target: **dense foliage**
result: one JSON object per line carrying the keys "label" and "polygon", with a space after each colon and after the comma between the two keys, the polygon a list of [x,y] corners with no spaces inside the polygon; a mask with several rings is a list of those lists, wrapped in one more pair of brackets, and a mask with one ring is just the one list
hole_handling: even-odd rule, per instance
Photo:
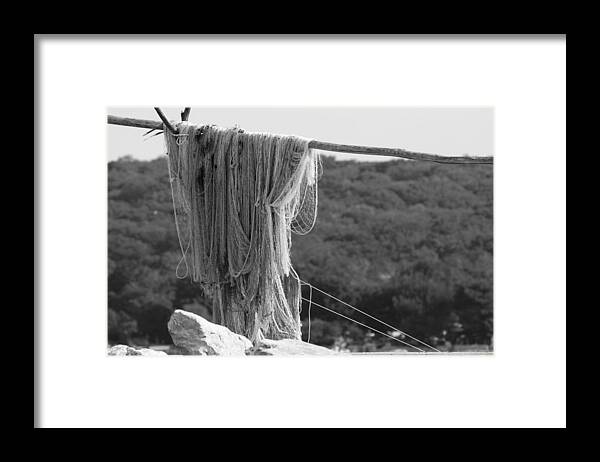
{"label": "dense foliage", "polygon": [[[445,165],[396,160],[374,163],[339,161],[324,156],[317,223],[311,234],[293,237],[292,261],[302,279],[417,337],[447,348],[451,345],[470,344],[490,345],[492,338],[492,222],[492,167],[487,165]],[[172,310],[182,308],[210,318],[210,301],[204,298],[199,288],[186,279],[177,279],[174,272],[181,256],[175,231],[166,162],[164,158],[144,162],[125,157],[109,164],[109,262],[109,341],[129,344],[170,343],[166,325]],[[369,351],[403,346],[313,305],[311,309],[311,342],[333,347]],[[311,300],[384,332],[392,331],[313,289]],[[308,303],[303,306],[303,329],[306,340]],[[309,298],[309,288],[305,285],[303,295]]]}

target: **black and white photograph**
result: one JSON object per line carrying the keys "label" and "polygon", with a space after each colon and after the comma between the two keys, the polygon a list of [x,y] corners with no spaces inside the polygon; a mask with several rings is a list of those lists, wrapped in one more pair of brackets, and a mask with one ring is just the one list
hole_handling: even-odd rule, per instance
{"label": "black and white photograph", "polygon": [[566,428],[566,35],[252,35],[68,35],[34,34],[34,428]]}
{"label": "black and white photograph", "polygon": [[[268,355],[493,352],[493,108],[190,108],[109,108],[108,221],[108,355],[188,354],[193,355]],[[410,149],[357,145],[362,140],[390,147],[404,140]]]}

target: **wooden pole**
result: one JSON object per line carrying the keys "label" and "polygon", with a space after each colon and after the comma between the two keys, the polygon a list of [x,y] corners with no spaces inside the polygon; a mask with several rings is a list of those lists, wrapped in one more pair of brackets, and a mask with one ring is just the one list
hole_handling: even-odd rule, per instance
{"label": "wooden pole", "polygon": [[493,164],[493,157],[489,156],[472,156],[468,155],[458,156],[444,156],[410,151],[403,149],[379,147],[375,147],[339,144],[314,140],[310,142],[309,147],[327,151],[356,154],[397,157],[407,159],[440,163],[480,164]]}
{"label": "wooden pole", "polygon": [[127,126],[141,128],[163,130],[163,122],[159,121],[146,120],[131,118],[108,115],[107,118],[107,123],[115,125]]}
{"label": "wooden pole", "polygon": [[[333,152],[337,152],[378,156],[388,156],[421,161],[425,161],[439,163],[464,164],[493,164],[493,156],[472,156],[468,155],[456,156],[444,156],[432,154],[416,152],[403,149],[339,144],[314,140],[309,143],[310,148]],[[163,129],[163,122],[114,116],[108,115],[107,120],[108,124],[151,129]],[[170,126],[174,134],[178,132],[167,120],[164,124],[169,128]]]}
{"label": "wooden pole", "polygon": [[160,108],[156,107],[155,106],[155,110],[164,124],[171,133],[176,134],[178,131],[170,122],[166,117]]}

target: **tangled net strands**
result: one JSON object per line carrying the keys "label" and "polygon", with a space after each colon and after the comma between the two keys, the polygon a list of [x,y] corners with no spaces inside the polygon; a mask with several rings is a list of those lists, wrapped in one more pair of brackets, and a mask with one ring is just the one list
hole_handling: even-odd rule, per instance
{"label": "tangled net strands", "polygon": [[205,292],[213,301],[213,321],[253,340],[290,338],[301,339],[300,307],[301,301],[300,280],[290,261],[291,233],[306,234],[314,227],[317,214],[317,184],[322,171],[318,152],[308,148],[309,139],[292,136],[245,132],[237,128],[227,129],[214,126],[197,126],[183,122],[178,125],[177,135],[164,130],[166,141],[176,227],[182,254],[176,273],[179,278],[189,277],[200,284]]}

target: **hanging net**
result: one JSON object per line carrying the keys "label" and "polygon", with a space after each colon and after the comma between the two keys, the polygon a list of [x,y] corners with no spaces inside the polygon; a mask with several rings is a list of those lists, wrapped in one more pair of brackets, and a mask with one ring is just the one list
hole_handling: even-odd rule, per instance
{"label": "hanging net", "polygon": [[306,234],[314,227],[317,213],[317,183],[322,171],[318,152],[308,148],[309,140],[301,137],[247,132],[236,128],[228,129],[212,126],[197,126],[184,122],[177,125],[178,133],[174,135],[164,129],[176,227],[182,254],[176,273],[179,278],[189,277],[201,285],[204,291],[213,301],[213,321],[253,340],[290,338],[301,339],[300,310],[301,296],[299,279],[290,262],[291,233]]}

